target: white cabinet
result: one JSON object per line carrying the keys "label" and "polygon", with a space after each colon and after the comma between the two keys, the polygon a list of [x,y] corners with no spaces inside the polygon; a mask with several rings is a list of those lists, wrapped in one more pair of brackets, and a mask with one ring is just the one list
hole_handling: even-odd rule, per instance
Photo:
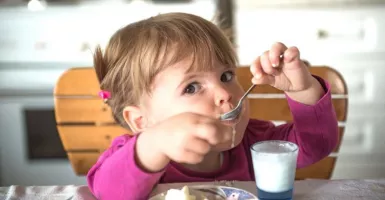
{"label": "white cabinet", "polygon": [[271,8],[296,8],[301,7],[306,8],[317,7],[341,7],[354,6],[379,5],[384,4],[384,1],[380,0],[269,0],[264,1],[246,0],[236,0],[237,4],[242,7],[247,8],[259,7],[259,8],[263,7],[266,8],[270,7]]}
{"label": "white cabinet", "polygon": [[[350,101],[349,102],[351,106],[368,106],[369,111],[372,106],[379,106],[385,104],[385,87],[384,89],[385,79],[381,77],[385,74],[385,30],[385,7],[380,8],[350,9],[280,9],[238,9],[236,13],[236,19],[237,49],[241,65],[248,65],[259,55],[270,48],[273,43],[279,41],[284,43],[289,46],[297,46],[301,52],[301,58],[308,60],[313,65],[326,65],[337,69],[344,77],[348,85]],[[375,114],[383,114],[385,110],[377,110]]]}
{"label": "white cabinet", "polygon": [[385,38],[380,34],[385,32],[385,23],[383,23],[385,7],[381,9],[377,8],[362,10],[354,10],[350,11],[345,9],[333,10],[292,9],[256,9],[238,10],[236,13],[236,19],[237,45],[241,63],[250,63],[252,58],[269,48],[273,42],[280,41],[290,46],[296,46],[300,48],[303,58],[314,57],[322,57],[324,61],[328,58],[333,58],[340,54],[362,53],[369,52],[385,52]]}
{"label": "white cabinet", "polygon": [[119,5],[112,4],[100,5],[92,5],[61,7],[49,7],[45,10],[41,12],[31,12],[24,8],[12,8],[6,9],[0,7],[0,62],[63,62],[92,63],[92,52],[97,44],[105,45],[114,32],[130,23],[156,15],[160,13],[173,12],[183,12],[195,14],[211,20],[215,14],[215,5],[213,0],[197,0],[190,3],[160,4],[152,3],[148,1],[135,1]]}

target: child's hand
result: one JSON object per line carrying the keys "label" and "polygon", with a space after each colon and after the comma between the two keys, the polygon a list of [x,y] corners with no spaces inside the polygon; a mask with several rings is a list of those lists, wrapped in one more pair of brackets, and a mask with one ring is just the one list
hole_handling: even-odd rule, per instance
{"label": "child's hand", "polygon": [[[223,143],[230,143],[232,136],[232,128],[223,124],[217,119],[207,117],[202,115],[191,113],[184,113],[172,117],[158,124],[143,133],[145,134],[137,139],[142,138],[142,144],[137,143],[138,146],[137,151],[138,159],[144,168],[150,171],[158,171],[165,167],[170,160],[180,163],[196,164],[201,162],[206,154],[210,151],[213,146]],[[147,139],[147,143],[143,141]]]}
{"label": "child's hand", "polygon": [[[305,90],[312,86],[312,77],[306,66],[300,58],[300,54],[299,50],[295,47],[287,48],[284,44],[280,43],[276,43],[272,45],[270,50],[266,52],[255,60],[251,66],[250,70],[254,77],[253,76],[252,82],[255,84],[268,84],[280,90],[288,92],[293,92]],[[284,58],[279,58],[282,54]]]}
{"label": "child's hand", "polygon": [[185,113],[172,117],[156,127],[157,141],[157,145],[160,151],[162,152],[172,160],[181,163],[195,164],[201,162],[204,156],[210,151],[212,146],[222,143],[230,141],[232,136],[232,131],[231,127],[225,126],[217,119],[207,117],[202,115],[191,113]]}
{"label": "child's hand", "polygon": [[[323,96],[325,92],[319,81],[314,78],[310,73],[307,66],[300,58],[299,50],[295,47],[287,48],[283,43],[274,43],[270,51],[266,51],[263,55],[257,58],[253,63],[250,69],[254,77],[252,80],[253,84],[268,84],[280,90],[284,91],[291,98],[301,103],[309,105],[314,105]],[[280,57],[282,54],[283,58]]]}

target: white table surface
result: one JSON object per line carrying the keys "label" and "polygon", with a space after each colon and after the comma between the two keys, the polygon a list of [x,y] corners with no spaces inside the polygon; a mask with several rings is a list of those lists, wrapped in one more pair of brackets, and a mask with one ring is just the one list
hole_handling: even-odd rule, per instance
{"label": "white table surface", "polygon": [[[294,199],[297,200],[385,200],[385,179],[378,179],[374,180],[310,180],[296,181],[294,187]],[[20,186],[15,185],[7,187],[0,187],[0,200],[36,200],[86,200],[95,200],[95,199],[86,186],[77,186],[73,185],[59,186]],[[161,184],[154,190],[153,194],[160,193],[166,191],[170,188],[178,188],[187,185],[211,184],[209,183],[176,183],[172,184]],[[235,182],[231,186],[244,189],[256,194],[254,182]]]}

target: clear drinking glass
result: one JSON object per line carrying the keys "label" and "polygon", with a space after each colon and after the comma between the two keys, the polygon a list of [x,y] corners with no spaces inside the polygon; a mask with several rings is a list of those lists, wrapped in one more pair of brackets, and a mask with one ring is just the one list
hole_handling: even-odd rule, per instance
{"label": "clear drinking glass", "polygon": [[293,143],[285,141],[272,140],[270,141],[264,141],[256,143],[251,146],[251,152],[256,183],[257,191],[257,197],[261,200],[291,200],[293,195],[293,188],[295,177],[296,167],[298,152],[298,146]]}

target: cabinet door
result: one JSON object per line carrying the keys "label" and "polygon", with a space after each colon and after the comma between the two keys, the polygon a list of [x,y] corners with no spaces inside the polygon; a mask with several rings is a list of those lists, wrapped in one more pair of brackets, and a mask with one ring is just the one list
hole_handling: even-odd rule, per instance
{"label": "cabinet door", "polygon": [[385,24],[382,19],[385,17],[384,10],[340,10],[284,9],[264,9],[246,10],[238,9],[236,13],[237,48],[240,58],[241,64],[249,64],[255,56],[259,55],[270,48],[271,44],[278,41],[283,42],[289,46],[295,46],[299,47],[303,58],[313,55],[317,55],[325,57],[334,57],[340,54],[370,52],[385,52],[385,38],[381,37],[381,33],[385,31]]}

